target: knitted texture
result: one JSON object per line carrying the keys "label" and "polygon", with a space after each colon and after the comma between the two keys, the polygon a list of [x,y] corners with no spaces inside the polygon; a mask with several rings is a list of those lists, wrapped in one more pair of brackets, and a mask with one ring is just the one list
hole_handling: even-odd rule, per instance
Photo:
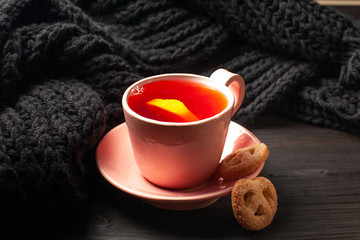
{"label": "knitted texture", "polygon": [[246,124],[268,112],[289,116],[303,121],[346,131],[356,134],[360,134],[360,33],[358,25],[349,18],[309,0],[216,0],[177,1],[165,0],[149,1],[143,0],[123,1],[0,0],[0,206],[9,206],[1,214],[22,214],[29,215],[42,209],[58,210],[74,208],[87,198],[86,182],[95,174],[94,150],[101,137],[111,128],[124,121],[121,104],[122,94],[130,84],[146,76],[170,72],[185,72],[209,75],[219,67],[241,74],[246,81],[246,94],[243,105],[233,119],[241,124]]}

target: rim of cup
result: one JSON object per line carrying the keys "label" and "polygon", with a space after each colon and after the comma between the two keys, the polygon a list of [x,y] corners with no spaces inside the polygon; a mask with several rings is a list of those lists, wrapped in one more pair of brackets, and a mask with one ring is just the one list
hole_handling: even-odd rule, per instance
{"label": "rim of cup", "polygon": [[[166,74],[161,74],[148,77],[142,79],[134,83],[127,88],[123,95],[122,99],[122,103],[123,111],[125,111],[133,117],[152,124],[167,126],[188,126],[197,125],[202,123],[211,121],[218,118],[226,112],[231,110],[233,108],[235,100],[234,101],[234,96],[229,88],[225,85],[219,82],[212,80],[208,77],[194,74],[182,73],[170,73]],[[191,79],[202,79],[198,82],[213,87],[220,91],[227,99],[228,103],[225,109],[218,113],[210,117],[203,119],[195,121],[187,122],[169,122],[156,120],[142,116],[131,109],[128,104],[127,100],[131,92],[135,87],[144,85],[148,83],[166,80],[187,80],[191,81]]]}

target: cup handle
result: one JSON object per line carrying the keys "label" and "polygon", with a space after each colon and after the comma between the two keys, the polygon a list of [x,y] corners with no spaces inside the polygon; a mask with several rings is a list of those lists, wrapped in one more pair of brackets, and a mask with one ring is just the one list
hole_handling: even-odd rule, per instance
{"label": "cup handle", "polygon": [[211,74],[210,79],[216,81],[216,82],[220,82],[227,86],[230,89],[234,96],[235,101],[233,110],[232,115],[233,115],[237,112],[241,105],[243,101],[245,94],[245,83],[243,78],[239,75],[228,71],[224,69],[219,69],[217,70]]}

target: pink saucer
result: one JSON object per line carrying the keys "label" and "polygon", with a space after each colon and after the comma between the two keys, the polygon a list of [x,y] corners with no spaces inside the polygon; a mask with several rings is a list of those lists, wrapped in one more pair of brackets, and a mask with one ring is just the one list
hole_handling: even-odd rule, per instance
{"label": "pink saucer", "polygon": [[[141,174],[135,162],[128,134],[126,123],[122,123],[107,133],[98,145],[96,153],[97,165],[103,177],[116,187],[128,193],[143,199],[143,200],[156,207],[173,210],[188,210],[197,209],[209,206],[223,196],[230,194],[235,181],[226,181],[215,175],[205,183],[197,187],[189,189],[177,190],[162,188],[155,185],[146,180]],[[260,142],[252,133],[235,122],[230,122],[229,129],[222,157],[223,158],[234,150]],[[258,176],[264,165],[263,163],[257,170],[244,178],[252,179]]]}

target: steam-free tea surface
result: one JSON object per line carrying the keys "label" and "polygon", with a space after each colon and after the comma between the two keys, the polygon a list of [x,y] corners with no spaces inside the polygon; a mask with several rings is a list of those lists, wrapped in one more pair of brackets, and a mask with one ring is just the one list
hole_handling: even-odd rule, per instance
{"label": "steam-free tea surface", "polygon": [[[219,113],[226,108],[228,102],[223,93],[213,87],[211,87],[201,83],[178,80],[174,79],[154,82],[146,84],[137,88],[133,89],[128,99],[128,104],[131,109],[142,116],[152,119],[161,121],[174,122],[186,122],[199,120],[211,117]],[[194,115],[196,117],[185,117]],[[176,101],[177,106],[173,106]],[[156,105],[152,103],[160,103]]]}

